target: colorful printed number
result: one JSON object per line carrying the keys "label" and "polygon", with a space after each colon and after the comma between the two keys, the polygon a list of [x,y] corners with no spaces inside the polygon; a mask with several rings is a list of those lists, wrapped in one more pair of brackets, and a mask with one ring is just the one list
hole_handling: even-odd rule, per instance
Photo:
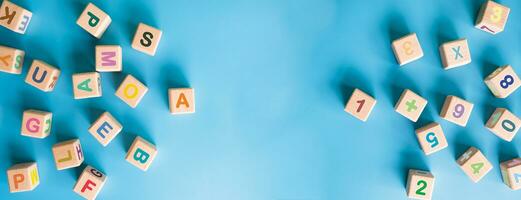
{"label": "colorful printed number", "polygon": [[496,23],[500,22],[503,14],[503,9],[499,7],[496,6],[492,8],[492,14],[490,16],[490,20],[495,23]]}
{"label": "colorful printed number", "polygon": [[404,43],[403,46],[404,51],[405,49],[405,54],[410,55],[412,55],[414,52],[412,48],[412,45],[410,41],[408,41]]}
{"label": "colorful printed number", "polygon": [[514,176],[516,183],[520,183],[521,175],[521,174],[515,173]]}
{"label": "colorful printed number", "polygon": [[420,187],[416,190],[416,194],[421,195],[425,195],[427,194],[423,191],[425,190],[427,186],[427,182],[423,180],[419,180],[417,183],[417,187],[418,186]]}
{"label": "colorful printed number", "polygon": [[484,163],[480,162],[481,163],[476,163],[471,165],[472,171],[473,169],[473,174],[479,174],[481,169],[482,167],[483,169]]}
{"label": "colorful printed number", "polygon": [[431,148],[432,148],[436,147],[439,143],[439,142],[435,134],[436,133],[431,132],[426,135],[426,140],[430,145],[431,143]]}
{"label": "colorful printed number", "polygon": [[504,120],[502,123],[502,125],[503,129],[504,129],[509,132],[513,132],[516,128],[515,124],[512,121],[508,120]]}
{"label": "colorful printed number", "polygon": [[462,117],[465,111],[465,107],[461,104],[457,104],[455,107],[455,109],[453,113],[453,116],[457,118],[458,118]]}
{"label": "colorful printed number", "polygon": [[484,25],[480,27],[480,29],[488,31],[492,33],[494,33],[496,32],[492,30],[487,27],[487,26]]}
{"label": "colorful printed number", "polygon": [[361,105],[358,106],[358,107],[356,112],[360,112],[363,107],[363,106],[365,103],[365,99],[361,100],[355,102]]}
{"label": "colorful printed number", "polygon": [[507,89],[508,87],[514,83],[514,78],[510,75],[506,75],[503,80],[500,81],[500,85],[503,89]]}

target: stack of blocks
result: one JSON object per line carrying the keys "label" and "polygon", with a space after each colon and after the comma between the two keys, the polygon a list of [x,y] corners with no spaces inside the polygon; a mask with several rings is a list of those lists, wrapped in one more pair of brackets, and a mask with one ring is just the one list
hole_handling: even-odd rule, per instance
{"label": "stack of blocks", "polygon": [[195,100],[194,89],[192,88],[173,88],[168,90],[170,113],[175,115],[176,114],[181,114],[194,113],[195,111]]}
{"label": "stack of blocks", "polygon": [[511,160],[503,162],[500,165],[502,177],[505,184],[513,190],[517,190],[521,189],[521,158],[516,158]]}
{"label": "stack of blocks", "polygon": [[35,110],[26,110],[23,114],[21,129],[21,135],[30,137],[39,138],[44,138],[49,135],[51,131],[52,117],[52,113],[43,111]]}
{"label": "stack of blocks", "polygon": [[512,113],[506,109],[502,108],[497,108],[494,112],[489,119],[486,124],[487,129],[502,139],[509,142],[513,139],[518,132],[521,125],[521,120],[516,116]]}
{"label": "stack of blocks", "polygon": [[409,198],[425,200],[431,200],[434,189],[435,178],[434,177],[431,173],[426,171],[416,170],[411,169],[408,173],[407,185],[406,187],[407,195]]}
{"label": "stack of blocks", "polygon": [[103,11],[90,2],[77,20],[77,24],[89,33],[95,37],[99,39],[103,34],[111,23],[111,19],[109,15],[108,15]]}
{"label": "stack of blocks", "polygon": [[38,168],[36,162],[29,162],[27,163],[17,164],[11,167],[7,171],[7,175],[9,187],[9,190],[11,193],[18,192],[30,191],[37,187],[40,183],[39,178]]}
{"label": "stack of blocks", "polygon": [[144,171],[147,171],[149,167],[155,158],[157,154],[157,150],[155,146],[153,144],[138,136],[139,137],[136,137],[128,151],[125,159],[130,163],[140,169]]}
{"label": "stack of blocks", "polygon": [[475,27],[479,29],[492,34],[496,34],[503,31],[509,16],[510,9],[509,8],[490,0],[483,4],[479,12],[475,25]]}
{"label": "stack of blocks", "polygon": [[8,47],[4,46],[0,46],[0,71],[13,74],[20,74],[22,73],[22,69],[25,52],[21,50]]}
{"label": "stack of blocks", "polygon": [[365,122],[367,120],[377,101],[372,97],[368,95],[362,91],[358,89],[355,89],[352,94],[346,105],[344,110],[358,119]]}
{"label": "stack of blocks", "polygon": [[118,88],[115,94],[118,97],[127,104],[131,107],[134,108],[137,106],[144,96],[147,93],[148,89],[145,85],[132,76],[131,75],[127,75],[126,77]]}
{"label": "stack of blocks", "polygon": [[392,48],[396,58],[400,66],[402,66],[423,57],[423,51],[420,44],[418,39],[416,33],[413,33],[408,35],[401,38],[397,39],[392,42]]}
{"label": "stack of blocks", "polygon": [[61,142],[53,145],[52,150],[57,170],[62,170],[66,169],[80,166],[84,161],[83,152],[79,139],[73,139],[67,141]]}
{"label": "stack of blocks", "polygon": [[25,82],[45,92],[52,92],[60,75],[60,70],[42,61],[38,60],[34,60],[30,68],[26,77]]}
{"label": "stack of blocks", "polygon": [[107,176],[98,170],[90,166],[87,166],[83,171],[74,186],[73,191],[75,192],[86,199],[96,199],[96,197],[99,193],[104,185],[107,179]]}
{"label": "stack of blocks", "polygon": [[0,25],[4,26],[12,31],[22,34],[24,34],[30,22],[33,14],[29,11],[7,0],[4,0],[0,7]]}
{"label": "stack of blocks", "polygon": [[493,167],[492,165],[481,152],[481,151],[471,146],[467,151],[458,158],[457,162],[460,167],[464,172],[472,181],[477,182],[483,178],[487,173],[491,171]]}
{"label": "stack of blocks", "polygon": [[510,65],[506,65],[498,68],[488,76],[484,79],[485,83],[493,94],[499,98],[506,98],[521,86],[520,80],[516,73]]}
{"label": "stack of blocks", "polygon": [[123,127],[122,126],[110,113],[106,112],[105,112],[90,126],[89,131],[93,137],[95,137],[98,141],[98,142],[104,146],[107,146],[121,131]]}

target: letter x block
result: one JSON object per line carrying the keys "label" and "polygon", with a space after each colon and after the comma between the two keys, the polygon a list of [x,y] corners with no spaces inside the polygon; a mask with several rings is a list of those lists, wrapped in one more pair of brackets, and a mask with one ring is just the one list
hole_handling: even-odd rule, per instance
{"label": "letter x block", "polygon": [[521,189],[521,158],[516,158],[511,160],[503,162],[500,164],[501,172],[503,178],[503,182],[513,190],[517,190]]}
{"label": "letter x block", "polygon": [[418,199],[425,200],[429,200],[433,197],[432,196],[434,190],[435,178],[430,172],[418,170],[410,169],[408,175],[407,184],[406,189],[408,198]]}
{"label": "letter x block", "polygon": [[345,112],[346,112],[352,115],[358,119],[365,122],[367,120],[377,101],[372,97],[368,95],[362,91],[358,89],[355,89],[347,103],[345,107]]}
{"label": "letter x block", "polygon": [[139,103],[147,92],[148,88],[143,84],[131,75],[127,75],[126,77],[118,88],[116,92],[116,96],[118,97],[132,108],[135,108]]}
{"label": "letter x block", "polygon": [[169,99],[170,113],[173,114],[181,114],[194,113],[195,111],[195,100],[194,89],[192,88],[176,88],[174,89],[169,89],[168,91],[169,95]]}
{"label": "letter x block", "polygon": [[512,113],[506,109],[502,108],[497,108],[494,112],[489,119],[486,124],[487,129],[502,139],[509,142],[513,140],[519,130],[521,126],[521,120],[516,116]]}
{"label": "letter x block", "polygon": [[85,30],[95,37],[99,39],[103,34],[111,23],[111,19],[109,15],[108,15],[103,11],[91,3],[89,3],[84,10],[78,19],[76,23]]}
{"label": "letter x block", "polygon": [[53,145],[52,150],[57,170],[61,170],[80,166],[84,160],[82,148],[79,139],[74,139],[62,142]]}
{"label": "letter x block", "polygon": [[416,122],[420,116],[424,109],[427,104],[427,100],[426,100],[420,96],[408,89],[406,89],[401,95],[398,101],[395,106],[395,111],[414,122]]}
{"label": "letter x block", "polygon": [[103,187],[107,179],[107,176],[98,170],[90,166],[87,166],[83,171],[74,186],[73,191],[86,199],[96,199],[97,196]]}
{"label": "letter x block", "polygon": [[122,50],[121,46],[117,45],[97,45],[95,49],[96,61],[96,71],[101,72],[117,72],[122,71]]}
{"label": "letter x block", "polygon": [[155,146],[149,142],[138,136],[139,137],[136,137],[127,153],[126,157],[125,159],[130,163],[140,169],[144,171],[148,171],[147,170],[152,163],[157,154],[157,150]]}
{"label": "letter x block", "polygon": [[423,57],[423,51],[420,44],[418,39],[416,33],[413,33],[393,41],[392,44],[392,48],[396,58],[396,59],[401,67],[402,66]]}
{"label": "letter x block", "polygon": [[458,67],[461,66],[471,63],[471,56],[467,41],[467,39],[462,39],[458,40],[445,43],[439,47],[442,62],[445,70]]}
{"label": "letter x block", "polygon": [[467,151],[458,158],[457,162],[460,167],[464,172],[473,182],[477,182],[482,179],[485,175],[491,171],[493,167],[492,165],[481,152],[481,151],[471,146]]}
{"label": "letter x block", "polygon": [[518,76],[510,65],[499,67],[493,72],[484,80],[489,89],[496,97],[501,98],[506,98],[515,91],[521,86],[521,82]]}
{"label": "letter x block", "polygon": [[60,70],[42,61],[38,60],[34,60],[30,68],[26,77],[25,82],[45,92],[52,92],[60,75]]}
{"label": "letter x block", "polygon": [[465,127],[471,115],[473,108],[473,104],[458,97],[449,95],[450,96],[447,96],[441,111],[440,114],[441,118],[456,124],[460,126]]}
{"label": "letter x block", "polygon": [[39,177],[37,165],[35,162],[30,162],[26,163],[22,163],[14,165],[7,170],[7,175],[9,187],[9,191],[12,193],[17,192],[31,191],[39,185]]}
{"label": "letter x block", "polygon": [[161,39],[162,35],[162,31],[153,27],[147,25],[142,23],[141,22],[138,26],[132,42],[132,48],[149,55],[154,56]]}
{"label": "letter x block", "polygon": [[0,46],[0,71],[13,74],[21,74],[25,52],[21,50],[16,49],[4,46]]}
{"label": "letter x block", "polygon": [[74,74],[72,75],[73,87],[74,99],[80,99],[98,97],[102,96],[102,92],[100,74],[97,72],[90,72],[86,73],[82,73]]}
{"label": "letter x block", "polygon": [[106,112],[104,112],[91,126],[89,129],[90,134],[93,136],[104,146],[107,146],[121,131],[123,127],[122,126],[110,113]]}
{"label": "letter x block", "polygon": [[43,111],[33,110],[26,110],[23,114],[22,124],[21,129],[21,135],[30,137],[39,138],[44,138],[49,135],[51,131],[52,117],[52,113]]}
{"label": "letter x block", "polygon": [[429,155],[439,151],[446,148],[448,144],[444,135],[444,133],[440,124],[434,122],[428,125],[423,127],[416,130],[416,135],[419,143],[422,149],[426,155]]}
{"label": "letter x block", "polygon": [[31,12],[7,0],[4,0],[0,7],[0,25],[1,25],[17,33],[24,34],[31,20],[32,16]]}
{"label": "letter x block", "polygon": [[507,7],[497,3],[493,1],[487,0],[482,6],[479,12],[475,25],[475,27],[479,29],[492,34],[496,34],[503,31],[509,16],[510,9]]}

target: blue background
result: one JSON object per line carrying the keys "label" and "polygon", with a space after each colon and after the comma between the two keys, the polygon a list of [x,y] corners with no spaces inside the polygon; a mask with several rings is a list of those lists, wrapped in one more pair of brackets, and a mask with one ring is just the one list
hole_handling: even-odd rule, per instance
{"label": "blue background", "polygon": [[[501,180],[499,162],[519,156],[521,138],[517,136],[511,143],[505,142],[485,129],[484,124],[496,107],[506,107],[521,116],[521,92],[516,92],[507,99],[495,99],[483,82],[484,77],[500,65],[510,64],[521,74],[520,0],[499,1],[512,9],[505,31],[495,36],[472,27],[482,0],[246,0],[131,0],[92,1],[112,17],[113,22],[99,41],[75,24],[88,0],[14,0],[34,13],[26,35],[20,35],[0,27],[0,44],[26,50],[23,75],[0,74],[0,169],[5,170],[14,163],[34,160],[38,162],[41,184],[32,192],[9,194],[5,173],[0,173],[0,199],[29,199],[45,197],[63,199],[80,199],[71,189],[86,163],[108,174],[108,181],[98,197],[102,199],[188,199],[263,200],[405,199],[406,172],[410,168],[429,170],[436,176],[434,199],[512,199],[521,197],[521,191],[511,191]],[[123,46],[124,62],[123,73],[102,73],[103,97],[84,100],[73,100],[71,73],[94,71],[94,48],[96,44],[119,44]],[[79,137],[84,148],[86,160],[81,168],[56,171],[50,147],[56,142]],[[61,68],[62,74],[53,93],[44,93],[23,82],[32,59],[40,59]],[[480,148],[495,168],[476,185],[459,168],[454,160],[471,145]],[[30,108],[52,111],[54,115],[51,135],[43,140],[20,136],[22,111]],[[471,64],[447,71],[442,70],[438,47],[441,43],[460,38],[468,38],[473,60]],[[441,123],[449,143],[449,148],[428,157],[423,154],[414,135],[414,129],[433,121]],[[160,153],[146,174],[123,160],[127,150],[137,134],[156,144]],[[397,65],[390,46],[390,41],[410,32],[417,32],[425,54],[424,58],[402,67]],[[446,95],[457,95],[474,103],[475,107],[467,127],[463,128],[441,119],[438,115]],[[109,111],[124,125],[123,132],[104,149],[87,131],[89,125],[104,111]],[[163,36],[156,55],[152,57],[129,48],[131,40],[139,21],[163,29]],[[418,123],[413,123],[392,110],[395,102],[404,88],[409,88],[426,98],[429,102]],[[171,87],[193,87],[196,91],[197,112],[191,115],[173,116],[168,113],[167,89]],[[367,123],[363,123],[343,111],[344,104],[355,86],[376,97],[378,102]],[[126,74],[132,74],[147,85],[150,90],[136,109],[132,109],[114,95],[115,90]]]}

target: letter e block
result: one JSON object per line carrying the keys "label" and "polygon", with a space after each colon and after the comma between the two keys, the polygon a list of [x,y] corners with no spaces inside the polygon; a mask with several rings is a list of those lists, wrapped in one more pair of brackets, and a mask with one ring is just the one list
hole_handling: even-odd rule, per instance
{"label": "letter e block", "polygon": [[107,176],[98,170],[90,166],[87,166],[83,171],[74,186],[73,191],[81,196],[86,199],[96,199],[97,196],[103,187],[107,179]]}
{"label": "letter e block", "polygon": [[423,57],[423,51],[420,44],[418,39],[416,33],[413,33],[408,35],[401,38],[397,39],[392,42],[392,48],[396,58],[400,66],[402,66]]}
{"label": "letter e block", "polygon": [[408,198],[425,200],[429,200],[433,197],[432,196],[434,189],[435,178],[434,177],[430,172],[418,170],[410,169],[408,175],[406,190]]}
{"label": "letter e block", "polygon": [[493,72],[484,80],[489,89],[496,97],[501,98],[506,98],[515,91],[521,86],[520,80],[518,76],[510,65],[499,67]]}
{"label": "letter e block", "polygon": [[9,191],[12,193],[18,192],[31,191],[39,185],[39,175],[37,165],[35,162],[30,162],[26,163],[22,163],[14,165],[7,170],[7,175],[9,187]]}
{"label": "letter e block", "polygon": [[467,41],[467,39],[462,39],[458,40],[445,43],[439,47],[442,62],[445,70],[446,70],[462,66],[471,63],[471,56]]}
{"label": "letter e block", "polygon": [[194,113],[195,111],[195,100],[194,89],[192,88],[176,88],[168,90],[169,96],[170,113],[173,114],[181,114]]}
{"label": "letter e block", "polygon": [[345,112],[346,112],[352,115],[360,120],[365,122],[367,120],[377,101],[372,97],[368,95],[362,91],[358,89],[355,89],[347,103],[345,107]]}
{"label": "letter e block", "polygon": [[73,84],[73,88],[74,98],[76,99],[80,99],[98,97],[102,96],[102,92],[100,74],[97,72],[90,72],[86,73],[81,73],[73,74],[72,76]]}
{"label": "letter e block", "polygon": [[440,114],[441,118],[456,124],[460,126],[465,127],[471,115],[473,108],[474,105],[471,103],[455,96],[449,96],[451,95],[447,96],[441,111]]}
{"label": "letter e block", "polygon": [[416,122],[420,116],[428,102],[423,98],[410,90],[406,89],[401,95],[395,106],[395,111],[412,121]]}
{"label": "letter e block", "polygon": [[521,124],[521,120],[516,116],[512,113],[506,109],[502,108],[497,108],[494,112],[489,119],[486,124],[487,129],[502,139],[509,142],[513,140],[520,128]]}
{"label": "letter e block", "polygon": [[477,182],[482,179],[485,175],[491,171],[493,167],[492,165],[481,152],[481,151],[471,146],[467,151],[458,158],[457,162],[460,167],[464,172],[473,182]]}
{"label": "letter e block", "polygon": [[149,55],[154,56],[161,39],[162,35],[162,31],[153,27],[147,25],[142,23],[141,22],[138,26],[132,42],[132,48]]}
{"label": "letter e block", "polygon": [[516,158],[511,160],[503,162],[500,164],[501,172],[503,180],[504,183],[513,190],[517,190],[521,189],[521,158]]}
{"label": "letter e block", "polygon": [[446,148],[448,144],[444,135],[441,125],[437,123],[432,123],[428,125],[423,127],[416,130],[416,135],[419,143],[422,149],[426,155],[429,155],[439,151]]}
{"label": "letter e block", "polygon": [[4,46],[0,46],[0,71],[13,74],[21,74],[25,52],[21,50],[16,49]]}
{"label": "letter e block", "polygon": [[32,16],[31,12],[7,0],[4,0],[0,7],[0,25],[4,26],[12,31],[22,34],[24,34],[31,20]]}
{"label": "letter e block", "polygon": [[139,103],[147,92],[148,88],[143,84],[131,75],[127,75],[126,77],[118,88],[115,94],[118,97],[132,108],[135,108]]}
{"label": "letter e block", "polygon": [[155,146],[149,142],[138,136],[137,136],[130,147],[128,151],[125,159],[130,163],[140,169],[144,171],[148,171],[147,170],[152,163],[157,154],[157,150]]}
{"label": "letter e block", "polygon": [[123,127],[122,126],[110,113],[106,112],[104,112],[91,126],[89,129],[90,134],[93,136],[104,146],[107,146],[121,131]]}
{"label": "letter e block", "polygon": [[53,145],[52,150],[57,170],[67,169],[80,166],[84,160],[82,148],[79,139],[74,139],[62,142]]}
{"label": "letter e block", "polygon": [[479,29],[492,34],[496,34],[503,31],[509,16],[510,8],[497,3],[493,1],[487,0],[482,6],[479,12],[475,25],[475,27]]}
{"label": "letter e block", "polygon": [[109,15],[108,15],[103,11],[91,3],[89,3],[84,10],[78,19],[76,23],[85,30],[98,39],[102,37],[103,34],[111,23],[111,19]]}
{"label": "letter e block", "polygon": [[122,71],[122,50],[121,46],[117,45],[97,45],[95,49],[96,61],[96,71],[101,72],[117,72]]}
{"label": "letter e block", "polygon": [[39,138],[44,138],[49,135],[51,131],[52,117],[52,113],[43,111],[33,110],[26,110],[23,114],[21,129],[21,135],[30,137]]}
{"label": "letter e block", "polygon": [[34,60],[30,68],[26,77],[25,82],[45,92],[52,92],[60,75],[60,70],[42,61],[38,60]]}

